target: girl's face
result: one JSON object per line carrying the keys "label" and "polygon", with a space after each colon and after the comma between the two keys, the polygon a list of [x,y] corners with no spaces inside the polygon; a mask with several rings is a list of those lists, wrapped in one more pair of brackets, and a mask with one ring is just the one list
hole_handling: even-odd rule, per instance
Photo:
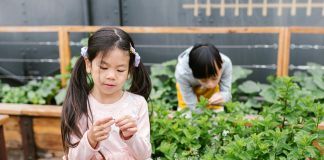
{"label": "girl's face", "polygon": [[215,76],[208,78],[202,79],[198,79],[199,82],[201,86],[205,88],[210,89],[214,88],[219,84],[222,72],[220,69],[217,69],[217,75],[219,76]]}
{"label": "girl's face", "polygon": [[122,90],[123,86],[127,80],[129,71],[129,63],[130,59],[129,52],[122,50],[118,48],[114,48],[108,51],[108,54],[99,53],[92,62],[86,59],[86,68],[88,73],[91,73],[93,80],[94,84],[92,92],[97,95],[101,96],[101,98],[108,96],[114,98],[118,97],[122,94]]}

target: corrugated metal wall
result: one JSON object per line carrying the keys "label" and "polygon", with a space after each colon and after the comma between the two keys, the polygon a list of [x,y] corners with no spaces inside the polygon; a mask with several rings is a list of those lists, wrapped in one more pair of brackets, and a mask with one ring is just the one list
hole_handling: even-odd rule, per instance
{"label": "corrugated metal wall", "polygon": [[[137,26],[324,26],[324,14],[323,8],[324,2],[320,0],[288,0],[284,1],[278,0],[194,0],[79,0],[0,0],[0,26],[8,26],[61,25],[114,25]],[[277,59],[277,35],[267,34],[262,35],[256,34],[244,34],[222,35],[218,34],[202,35],[168,35],[152,34],[148,35],[132,34],[138,49],[146,64],[156,63],[175,58],[187,47],[197,42],[208,42],[213,43],[232,59],[233,64],[251,67],[251,65],[265,65],[269,69],[256,68],[251,78],[263,81],[266,75],[275,73],[273,66]],[[0,71],[3,81],[9,81],[15,84],[27,82],[19,78],[4,78],[11,75],[28,76],[43,76],[52,75],[59,72],[58,58],[57,35],[53,33],[0,33]],[[322,35],[293,35],[292,39],[293,47],[291,51],[291,63],[295,65],[304,65],[308,61],[323,63],[323,44],[324,40]],[[85,33],[74,33],[70,35],[73,55],[78,55],[80,47],[79,40],[88,35]],[[53,62],[32,62],[33,59],[40,59]]]}

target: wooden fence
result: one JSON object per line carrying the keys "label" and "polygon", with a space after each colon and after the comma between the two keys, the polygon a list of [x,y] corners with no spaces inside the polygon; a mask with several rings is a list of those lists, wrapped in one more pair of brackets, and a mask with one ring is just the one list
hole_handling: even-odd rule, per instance
{"label": "wooden fence", "polygon": [[[149,27],[124,26],[119,27],[129,33],[152,34],[277,34],[278,36],[277,68],[276,72],[277,76],[287,76],[289,72],[290,47],[291,41],[291,33],[308,34],[324,34],[324,28],[304,27]],[[66,67],[69,63],[71,58],[70,39],[70,33],[77,32],[94,32],[104,26],[18,26],[8,26],[4,27],[0,27],[0,32],[36,32],[34,33],[43,32],[56,32],[58,36],[59,51],[60,63],[60,70],[61,74],[67,74]],[[62,78],[62,84],[65,85],[66,83]]]}

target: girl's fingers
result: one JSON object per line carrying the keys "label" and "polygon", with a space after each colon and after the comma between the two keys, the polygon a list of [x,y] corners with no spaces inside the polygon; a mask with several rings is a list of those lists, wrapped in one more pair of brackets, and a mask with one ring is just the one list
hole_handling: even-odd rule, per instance
{"label": "girl's fingers", "polygon": [[116,126],[120,127],[121,126],[125,125],[125,124],[129,123],[130,120],[128,119],[124,119],[124,120],[117,122],[116,121]]}
{"label": "girl's fingers", "polygon": [[111,120],[106,123],[96,126],[93,127],[95,127],[95,131],[100,131],[105,129],[109,127],[113,124],[115,123],[114,120],[111,119]]}
{"label": "girl's fingers", "polygon": [[125,131],[121,131],[121,133],[123,137],[123,138],[127,138],[132,136],[137,132],[137,128],[135,127],[133,128],[129,128]]}
{"label": "girl's fingers", "polygon": [[105,136],[97,137],[97,141],[100,142],[98,141],[102,141],[108,138],[110,136],[108,135],[103,135]]}
{"label": "girl's fingers", "polygon": [[132,123],[128,123],[119,127],[121,131],[122,130],[123,131],[127,129],[136,127],[136,124],[131,122]]}
{"label": "girl's fingers", "polygon": [[107,128],[106,130],[98,132],[97,131],[94,135],[96,136],[94,137],[100,137],[106,135],[108,135],[110,131],[110,129],[108,130]]}
{"label": "girl's fingers", "polygon": [[102,128],[106,128],[109,127],[115,123],[115,121],[113,120],[110,121],[102,125]]}
{"label": "girl's fingers", "polygon": [[124,120],[129,119],[133,118],[132,117],[128,115],[124,115],[126,116],[123,116],[115,120],[115,121],[117,124]]}
{"label": "girl's fingers", "polygon": [[114,119],[110,116],[102,119],[100,119],[94,122],[94,126],[98,126],[109,122],[110,121]]}
{"label": "girl's fingers", "polygon": [[137,127],[133,127],[135,128],[128,128],[127,131],[128,132],[134,133],[133,134],[137,132]]}

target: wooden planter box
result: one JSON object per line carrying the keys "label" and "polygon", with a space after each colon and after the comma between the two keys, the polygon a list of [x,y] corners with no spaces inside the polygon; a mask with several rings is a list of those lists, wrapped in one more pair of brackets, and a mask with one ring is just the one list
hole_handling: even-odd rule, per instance
{"label": "wooden planter box", "polygon": [[63,150],[61,137],[60,124],[60,118],[62,107],[60,106],[39,105],[19,104],[6,104],[0,103],[0,114],[9,115],[9,118],[4,125],[4,134],[6,146],[8,152],[8,156],[14,156],[14,159],[35,159],[39,158],[44,159],[54,159],[52,158],[62,159],[63,154]]}
{"label": "wooden planter box", "polygon": [[[60,119],[62,108],[61,106],[38,105],[20,104],[6,104],[0,103],[0,115],[9,115],[9,119],[4,124],[4,134],[7,151],[11,152],[12,151],[19,154],[21,158],[14,158],[17,159],[35,159],[39,158],[44,159],[61,159],[63,155],[63,151],[62,144],[60,126]],[[319,146],[317,141],[314,141],[313,144],[323,155],[323,149]],[[324,121],[318,126],[320,130],[324,130]],[[247,119],[254,119],[256,116],[246,116]],[[247,123],[246,126],[250,126]]]}

